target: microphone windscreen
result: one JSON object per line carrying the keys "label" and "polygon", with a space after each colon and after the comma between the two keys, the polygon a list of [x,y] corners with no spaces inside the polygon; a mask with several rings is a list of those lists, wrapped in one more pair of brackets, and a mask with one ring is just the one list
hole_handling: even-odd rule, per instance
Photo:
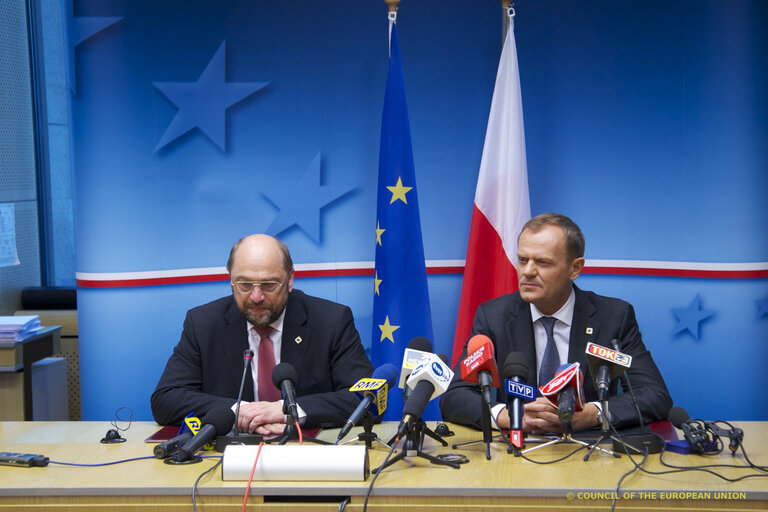
{"label": "microphone windscreen", "polygon": [[228,407],[216,407],[208,412],[201,418],[201,423],[210,425],[214,427],[217,436],[225,435],[232,429],[235,419],[234,412]]}
{"label": "microphone windscreen", "polygon": [[419,418],[423,414],[427,404],[430,400],[435,388],[433,383],[428,380],[421,380],[415,386],[411,395],[404,405],[403,415],[410,415]]}
{"label": "microphone windscreen", "polygon": [[480,347],[487,343],[490,347],[491,355],[495,354],[494,353],[492,340],[487,336],[480,334],[475,335],[469,340],[467,348],[467,354],[469,355],[480,349]]}
{"label": "microphone windscreen", "polygon": [[670,422],[677,428],[679,429],[682,424],[690,419],[690,417],[687,411],[681,407],[677,406],[671,408],[669,415]]}
{"label": "microphone windscreen", "polygon": [[424,352],[432,352],[433,349],[432,344],[427,338],[423,337],[414,337],[409,343],[407,347],[408,349],[417,350]]}
{"label": "microphone windscreen", "polygon": [[436,355],[438,356],[438,358],[446,365],[450,368],[450,365],[449,360],[446,354],[440,353]]}
{"label": "microphone windscreen", "polygon": [[287,363],[280,363],[274,367],[272,374],[272,383],[279,389],[283,380],[288,380],[295,386],[298,379],[297,373],[294,367]]}
{"label": "microphone windscreen", "polygon": [[506,379],[511,379],[515,377],[521,378],[528,382],[530,381],[529,370],[526,360],[526,356],[520,352],[511,352],[506,358],[502,368],[502,376]]}
{"label": "microphone windscreen", "polygon": [[395,384],[397,378],[398,372],[397,368],[393,365],[389,363],[385,363],[374,370],[372,378],[377,379],[383,379],[387,381],[387,386],[391,389]]}

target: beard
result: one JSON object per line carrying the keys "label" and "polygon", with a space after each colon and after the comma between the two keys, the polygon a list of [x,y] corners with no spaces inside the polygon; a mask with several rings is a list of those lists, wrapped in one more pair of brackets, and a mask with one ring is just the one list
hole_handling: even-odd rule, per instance
{"label": "beard", "polygon": [[[285,307],[287,300],[282,300],[277,303],[272,303],[265,301],[258,303],[249,300],[244,303],[242,308],[240,308],[241,313],[249,323],[257,327],[265,327],[277,320]],[[258,314],[251,313],[250,309],[255,307],[262,308],[265,310]]]}

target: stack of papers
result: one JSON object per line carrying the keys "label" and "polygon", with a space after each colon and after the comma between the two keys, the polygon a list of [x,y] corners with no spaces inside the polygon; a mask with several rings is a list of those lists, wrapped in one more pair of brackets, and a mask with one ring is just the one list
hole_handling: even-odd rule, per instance
{"label": "stack of papers", "polygon": [[38,315],[24,315],[22,316],[0,316],[0,342],[13,342],[22,341],[26,338],[35,334],[41,328]]}

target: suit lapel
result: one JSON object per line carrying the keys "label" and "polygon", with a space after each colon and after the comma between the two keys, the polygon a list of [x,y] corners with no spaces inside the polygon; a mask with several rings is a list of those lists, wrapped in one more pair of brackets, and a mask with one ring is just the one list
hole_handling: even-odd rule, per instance
{"label": "suit lapel", "polygon": [[[243,317],[234,300],[225,315],[225,327],[219,334],[219,343],[224,353],[224,360],[228,362],[228,370],[230,374],[230,378],[236,390],[239,390],[241,380],[243,371],[243,354],[245,350],[249,348],[247,328],[246,320]],[[243,400],[248,401],[254,401],[253,381],[251,372],[247,372],[243,390]]]}
{"label": "suit lapel", "polygon": [[[517,351],[525,355],[527,365],[529,369],[529,378],[526,382],[535,387],[537,386],[537,368],[534,336],[531,313],[529,304],[521,299],[519,295],[515,295],[514,300],[510,307],[510,321],[506,324],[507,334],[506,339],[511,340],[512,344],[509,348],[508,352]],[[505,361],[500,361],[502,365]]]}
{"label": "suit lapel", "polygon": [[[296,370],[300,382],[305,359],[311,339],[311,331],[306,327],[307,319],[307,313],[303,302],[300,297],[299,292],[294,291],[290,294],[286,309],[283,326],[283,332],[281,346],[281,361],[292,365]],[[295,387],[299,388],[299,382]]]}
{"label": "suit lapel", "polygon": [[570,335],[569,346],[568,362],[580,362],[580,368],[585,375],[585,381],[584,383],[585,391],[593,387],[591,380],[586,374],[589,373],[589,369],[585,352],[587,343],[592,342],[596,342],[600,329],[600,323],[593,317],[597,310],[589,298],[581,290],[574,286],[576,296],[575,301],[573,318]]}

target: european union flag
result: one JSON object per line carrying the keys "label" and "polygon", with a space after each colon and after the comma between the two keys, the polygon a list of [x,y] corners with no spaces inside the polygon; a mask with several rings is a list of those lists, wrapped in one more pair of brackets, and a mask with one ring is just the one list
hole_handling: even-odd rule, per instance
{"label": "european union flag", "polygon": [[[411,141],[402,65],[395,22],[390,20],[390,57],[383,112],[381,136],[377,209],[372,351],[372,361],[375,367],[389,362],[400,368],[405,348],[414,337],[424,337],[432,341],[432,326]],[[389,402],[384,420],[401,420],[403,403],[402,394],[398,389],[389,393]],[[437,419],[439,415],[436,400],[424,414],[424,419]]]}

